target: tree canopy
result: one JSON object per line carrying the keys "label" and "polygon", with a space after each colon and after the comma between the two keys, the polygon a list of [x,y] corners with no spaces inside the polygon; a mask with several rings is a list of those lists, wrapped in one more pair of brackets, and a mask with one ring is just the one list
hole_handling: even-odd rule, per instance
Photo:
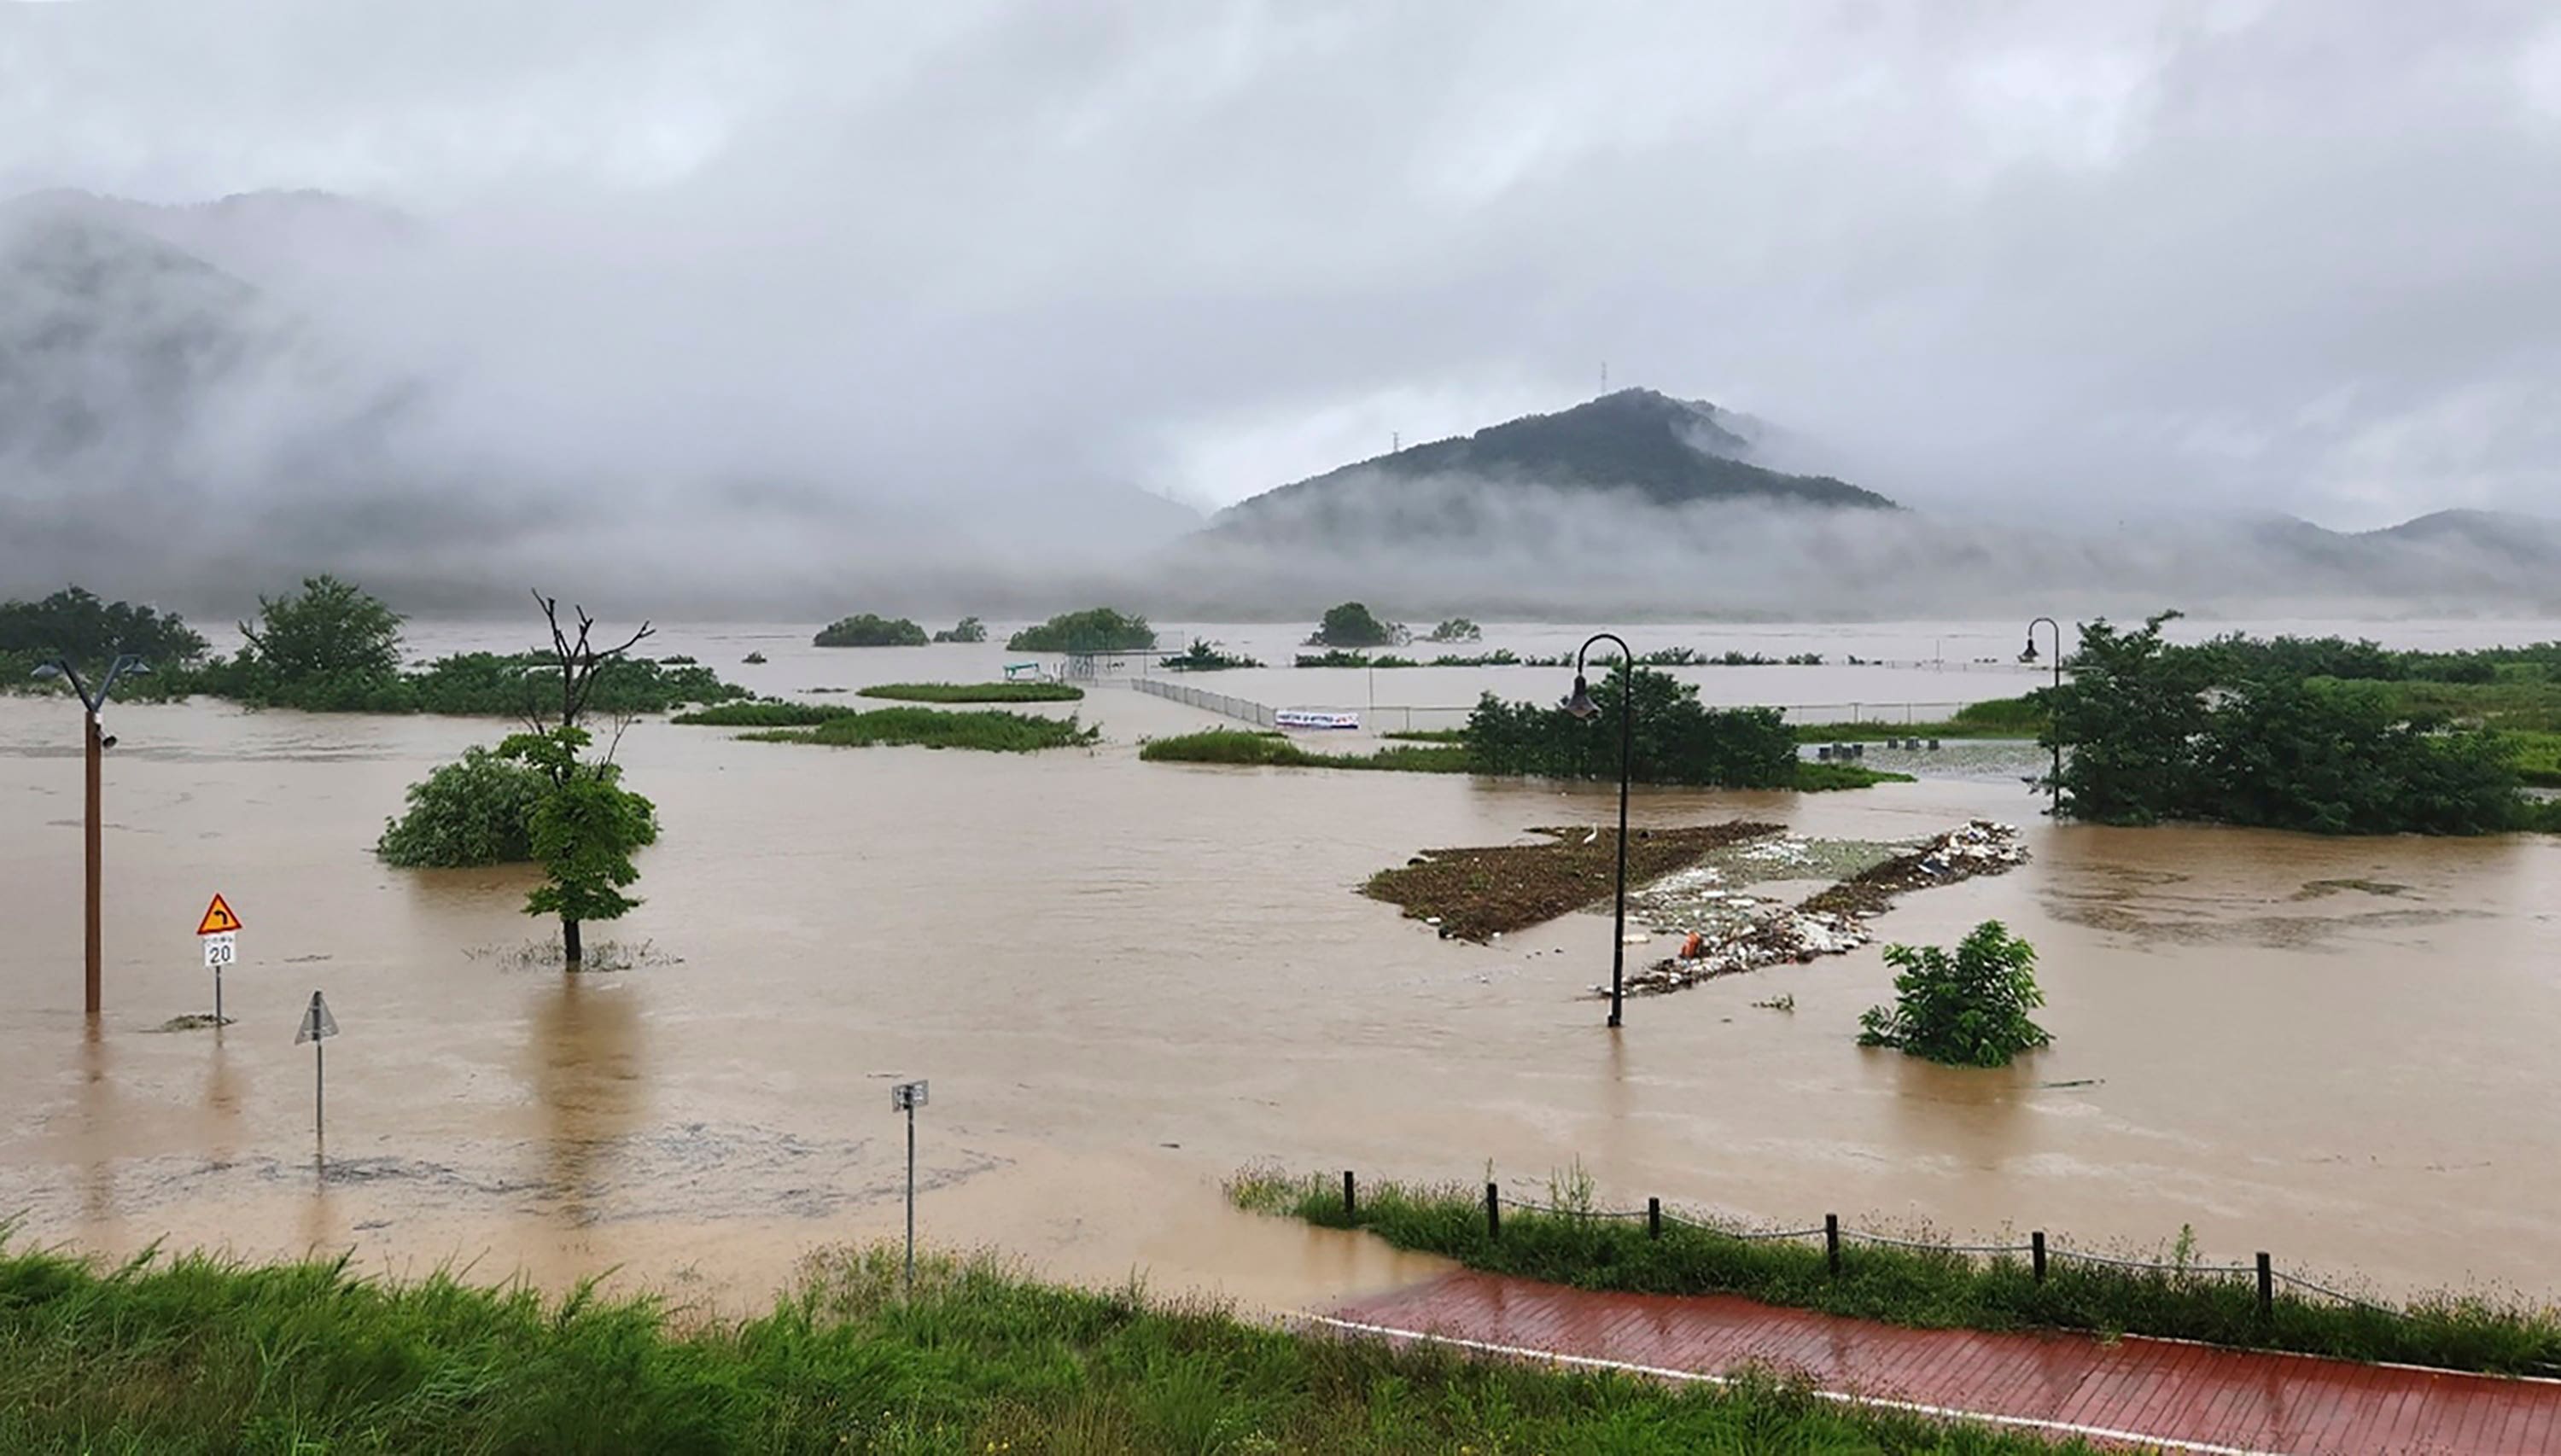
{"label": "tree canopy", "polygon": [[[1656,670],[1632,668],[1634,726],[1630,777],[1637,781],[1739,787],[1789,787],[1797,781],[1798,756],[1794,736],[1777,710],[1764,708],[1710,710],[1697,701],[1697,688]],[[1484,694],[1463,729],[1472,772],[1569,778],[1619,778],[1621,761],[1622,697],[1630,667],[1614,661],[1603,681],[1591,690],[1600,715],[1588,723],[1557,707],[1507,703]]]}
{"label": "tree canopy", "polygon": [[1329,608],[1324,614],[1320,624],[1307,640],[1309,644],[1337,648],[1365,648],[1400,643],[1410,636],[1401,625],[1380,620],[1361,602],[1348,601]]}
{"label": "tree canopy", "polygon": [[1108,606],[1055,615],[1044,623],[1015,632],[1007,642],[1008,650],[1064,653],[1147,650],[1155,646],[1156,634],[1144,616],[1123,613]]}
{"label": "tree canopy", "polygon": [[928,633],[917,623],[907,618],[889,619],[869,612],[839,618],[815,634],[812,645],[826,647],[924,646],[929,644]]}

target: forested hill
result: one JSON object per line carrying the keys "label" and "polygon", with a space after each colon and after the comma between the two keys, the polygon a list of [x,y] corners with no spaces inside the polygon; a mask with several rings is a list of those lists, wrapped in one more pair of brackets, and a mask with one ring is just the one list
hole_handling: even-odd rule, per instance
{"label": "forested hill", "polygon": [[1460,436],[1405,448],[1269,491],[1222,513],[1215,526],[1245,530],[1301,517],[1328,518],[1355,498],[1372,507],[1422,482],[1473,491],[1533,487],[1556,491],[1622,491],[1661,506],[1740,502],[1833,509],[1890,510],[1898,507],[1886,497],[1830,477],[1793,475],[1743,459],[1753,447],[1713,405],[1629,388],[1553,414],[1528,415]]}

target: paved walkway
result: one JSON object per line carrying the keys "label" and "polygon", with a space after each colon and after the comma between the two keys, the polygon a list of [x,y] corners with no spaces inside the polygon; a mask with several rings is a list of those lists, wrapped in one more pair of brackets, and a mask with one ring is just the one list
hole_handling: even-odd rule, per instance
{"label": "paved walkway", "polygon": [[2132,1338],[2109,1344],[2079,1335],[1917,1330],[1765,1305],[1733,1296],[1676,1297],[1592,1292],[1462,1270],[1431,1282],[1353,1302],[1323,1323],[1391,1337],[1440,1339],[1489,1353],[1543,1357],[1676,1377],[1710,1377],[1748,1363],[1808,1375],[1820,1389],[1840,1396],[2142,1448],[2219,1453],[2561,1453],[2561,1382],[2451,1374]]}

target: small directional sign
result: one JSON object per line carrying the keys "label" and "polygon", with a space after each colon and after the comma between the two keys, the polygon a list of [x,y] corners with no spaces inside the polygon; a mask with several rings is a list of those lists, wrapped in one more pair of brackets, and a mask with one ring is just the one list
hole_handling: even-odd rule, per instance
{"label": "small directional sign", "polygon": [[319,991],[315,991],[298,1028],[294,1044],[315,1043],[339,1033],[339,1028]]}
{"label": "small directional sign", "polygon": [[201,936],[228,935],[241,929],[243,924],[221,893],[217,893],[204,913],[196,932]]}
{"label": "small directional sign", "polygon": [[929,1083],[923,1080],[893,1084],[893,1111],[910,1111],[928,1105]]}

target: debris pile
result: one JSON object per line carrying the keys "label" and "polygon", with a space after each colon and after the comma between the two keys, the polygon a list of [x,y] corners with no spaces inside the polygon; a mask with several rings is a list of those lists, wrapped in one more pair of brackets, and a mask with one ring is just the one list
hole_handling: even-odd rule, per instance
{"label": "debris pile", "polygon": [[[1677,886],[1661,882],[1647,890],[1655,909],[1687,906],[1695,923],[1685,927],[1655,922],[1655,929],[1687,934],[1678,953],[1627,975],[1624,990],[1629,994],[1661,994],[1708,980],[1784,963],[1799,963],[1856,949],[1872,939],[1866,919],[1890,906],[1895,896],[1907,890],[2002,872],[2025,862],[2027,852],[2016,828],[1978,819],[1850,876],[1793,907],[1769,910],[1752,896],[1710,889],[1721,878],[1712,866],[1684,871]],[[1785,839],[1749,845],[1743,852],[1789,862]],[[1595,995],[1608,996],[1609,986],[1594,986]]]}

